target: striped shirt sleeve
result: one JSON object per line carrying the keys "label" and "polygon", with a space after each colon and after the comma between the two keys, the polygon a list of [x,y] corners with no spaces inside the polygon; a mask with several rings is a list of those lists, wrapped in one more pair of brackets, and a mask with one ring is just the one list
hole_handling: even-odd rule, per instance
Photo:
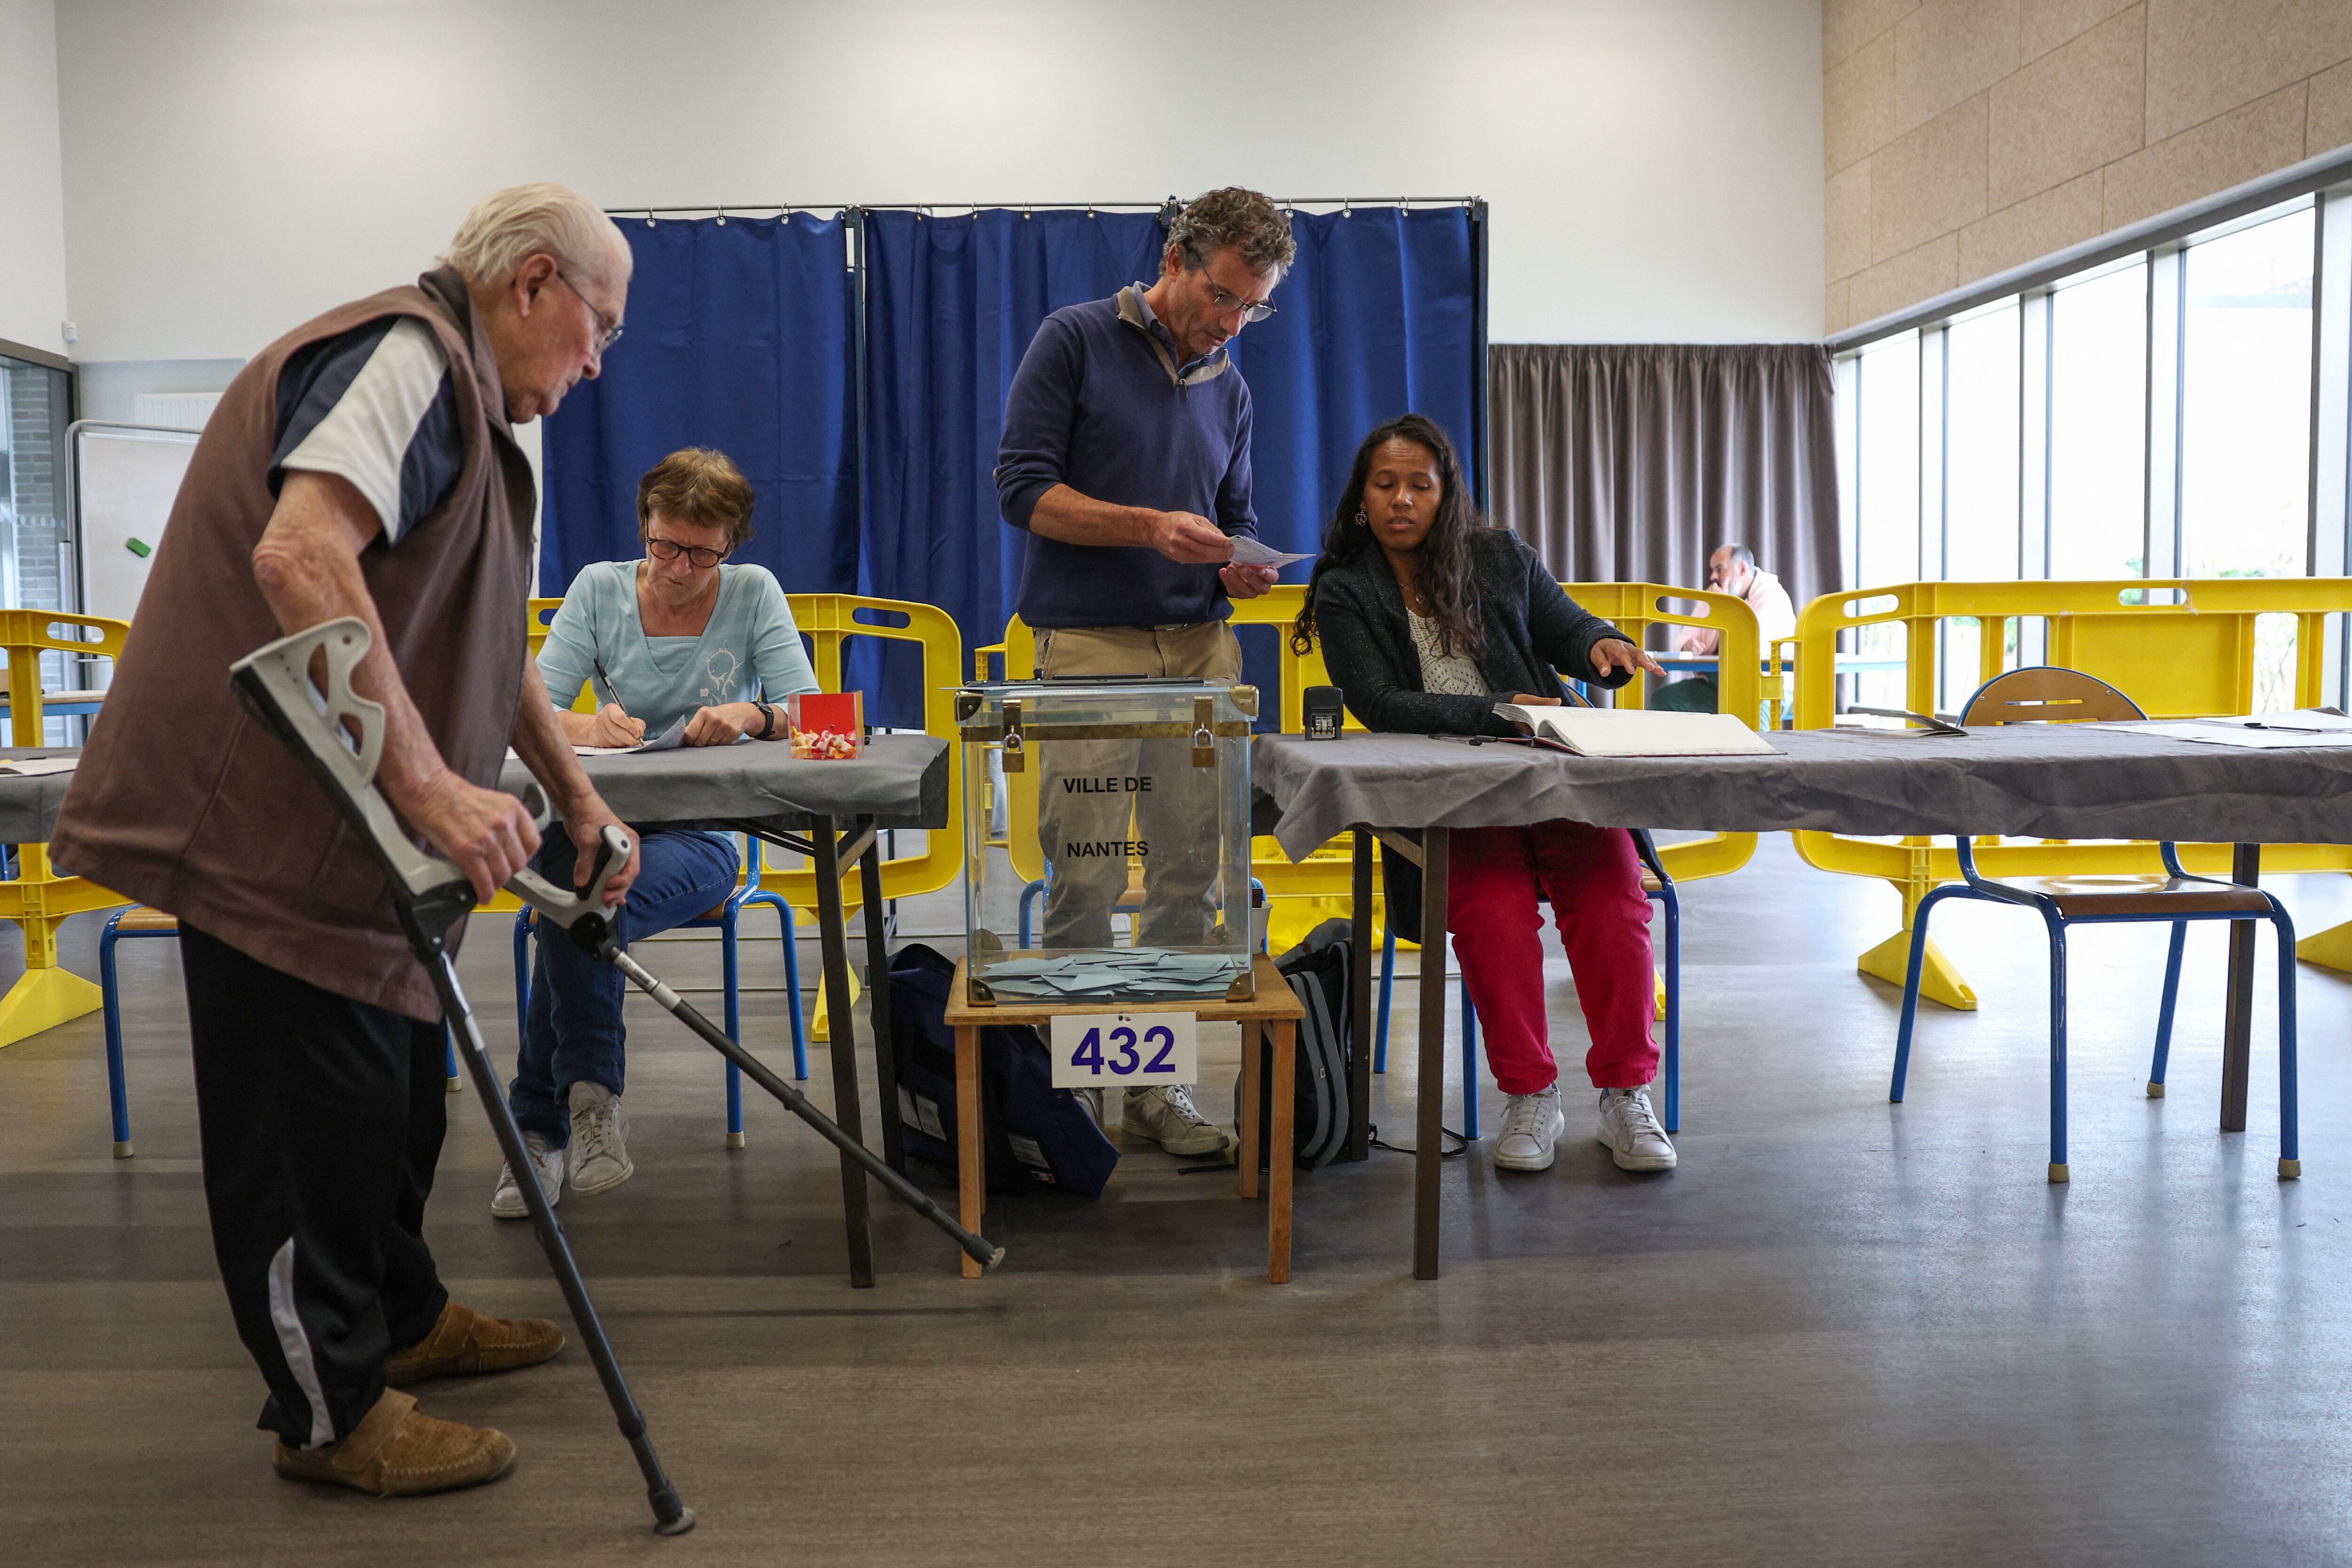
{"label": "striped shirt sleeve", "polygon": [[331,473],[349,480],[375,509],[387,545],[395,545],[447,496],[463,467],[464,452],[447,360],[430,329],[412,317],[383,318],[307,349],[281,372],[278,403],[278,437],[269,480],[275,492],[288,469]]}

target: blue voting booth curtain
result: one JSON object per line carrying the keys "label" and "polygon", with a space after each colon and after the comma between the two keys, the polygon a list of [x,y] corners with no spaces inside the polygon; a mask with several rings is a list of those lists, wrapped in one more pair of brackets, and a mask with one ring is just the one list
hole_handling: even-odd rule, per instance
{"label": "blue voting booth curtain", "polygon": [[1156,213],[985,209],[967,216],[938,216],[896,209],[866,212],[868,481],[863,579],[871,594],[940,605],[955,616],[969,647],[997,642],[1013,611],[1027,535],[1002,522],[993,480],[1006,389],[1043,318],[1063,306],[1107,297],[1127,283],[1157,278],[1161,229]]}
{"label": "blue voting booth curtain", "polygon": [[857,469],[853,339],[856,297],[843,221],[797,213],[777,218],[616,219],[635,255],[624,338],[604,357],[601,378],[578,384],[546,425],[540,594],[558,596],[585,564],[641,556],[635,501],[639,478],[668,453],[691,445],[719,448],[735,462],[755,489],[754,535],[733,558],[767,566],[788,592],[853,592],[857,583]]}

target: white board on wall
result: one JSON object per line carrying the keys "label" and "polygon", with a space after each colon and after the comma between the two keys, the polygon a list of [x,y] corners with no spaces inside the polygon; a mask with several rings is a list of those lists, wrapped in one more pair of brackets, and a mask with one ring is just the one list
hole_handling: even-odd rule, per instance
{"label": "white board on wall", "polygon": [[73,427],[74,522],[80,569],[80,609],[83,614],[129,620],[133,615],[171,510],[198,438],[194,431],[83,422]]}

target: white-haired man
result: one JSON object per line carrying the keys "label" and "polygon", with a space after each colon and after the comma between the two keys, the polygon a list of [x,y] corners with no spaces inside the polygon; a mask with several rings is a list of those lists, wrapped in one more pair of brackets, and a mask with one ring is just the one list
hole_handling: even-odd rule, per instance
{"label": "white-haired man", "polygon": [[536,852],[540,837],[518,800],[493,788],[509,740],[549,787],[574,843],[592,846],[613,816],[582,773],[524,647],[533,485],[509,425],[551,413],[619,334],[632,259],[618,229],[577,192],[543,183],[496,193],[467,215],[440,268],[404,286],[330,310],[259,352],[225,393],[191,460],[109,698],[60,815],[52,847],[58,864],[180,917],[206,1196],[218,1262],[239,1333],[270,1388],[259,1425],[276,1433],[278,1473],[390,1496],[447,1489],[502,1476],[515,1450],[504,1434],[425,1417],[397,1384],[543,1362],[563,1344],[552,1322],[488,1319],[448,1300],[420,1231],[445,1125],[440,1009],[395,923],[381,873],[294,757],[232,700],[227,666],[265,641],[343,616],[360,616],[375,636],[353,684],[389,710],[379,783],[397,810],[489,896]]}

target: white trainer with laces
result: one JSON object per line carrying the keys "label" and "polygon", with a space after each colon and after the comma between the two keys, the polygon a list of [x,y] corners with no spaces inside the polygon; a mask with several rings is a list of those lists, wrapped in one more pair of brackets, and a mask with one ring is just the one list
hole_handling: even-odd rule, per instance
{"label": "white trainer with laces", "polygon": [[1620,1169],[1641,1172],[1664,1171],[1675,1167],[1677,1155],[1652,1109],[1644,1085],[1626,1089],[1601,1089],[1599,1103],[1599,1142],[1612,1149],[1613,1161]]}
{"label": "white trainer with laces", "polygon": [[572,1119],[572,1136],[569,1147],[572,1190],[583,1196],[595,1195],[625,1183],[635,1173],[627,1147],[628,1119],[618,1097],[599,1084],[584,1080],[573,1083],[569,1092]]}
{"label": "white trainer with laces", "polygon": [[1493,1157],[1496,1166],[1511,1170],[1535,1172],[1549,1169],[1556,1160],[1556,1142],[1566,1126],[1557,1083],[1538,1094],[1508,1096]]}
{"label": "white trainer with laces", "polygon": [[[534,1131],[523,1134],[525,1147],[543,1194],[551,1208],[560,1202],[566,1164],[565,1151],[551,1147],[544,1136]],[[491,1206],[493,1216],[502,1219],[528,1218],[529,1209],[509,1163],[502,1163]]]}
{"label": "white trainer with laces", "polygon": [[1228,1133],[1200,1114],[1184,1085],[1169,1085],[1126,1092],[1122,1110],[1121,1131],[1152,1139],[1170,1155],[1196,1156],[1223,1152],[1231,1142]]}

